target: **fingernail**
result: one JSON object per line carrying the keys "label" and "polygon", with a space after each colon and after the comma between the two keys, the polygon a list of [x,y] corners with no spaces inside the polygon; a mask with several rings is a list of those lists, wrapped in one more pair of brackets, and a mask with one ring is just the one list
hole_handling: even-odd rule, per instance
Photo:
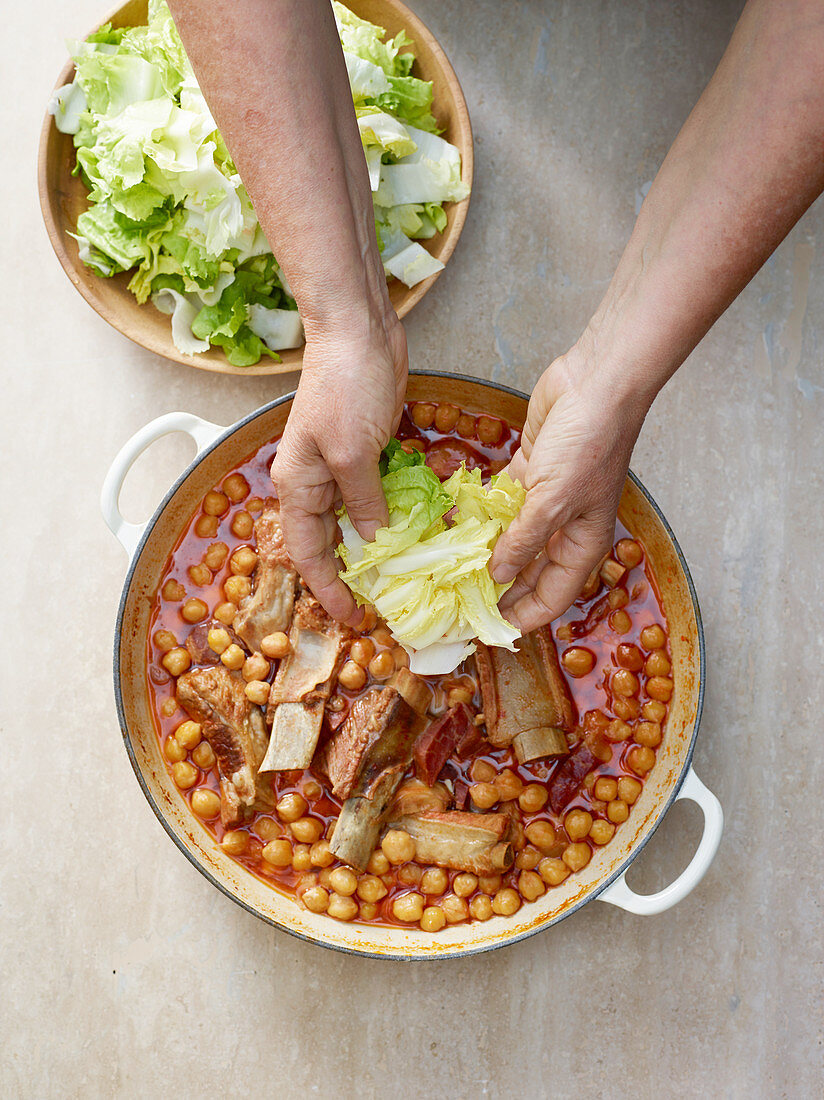
{"label": "fingernail", "polygon": [[517,574],[517,570],[507,563],[500,563],[493,567],[492,575],[493,579],[496,583],[505,584],[509,583],[514,580]]}

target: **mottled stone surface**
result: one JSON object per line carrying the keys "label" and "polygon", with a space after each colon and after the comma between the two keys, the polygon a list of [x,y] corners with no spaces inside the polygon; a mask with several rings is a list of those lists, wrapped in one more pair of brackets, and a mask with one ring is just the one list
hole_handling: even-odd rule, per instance
{"label": "mottled stone surface", "polygon": [[[822,1061],[822,573],[824,213],[820,203],[807,215],[657,401],[632,463],[671,520],[693,570],[706,622],[710,675],[695,768],[726,806],[727,828],[716,863],[695,893],[669,913],[647,920],[595,903],[551,931],[497,954],[454,962],[408,965],[347,958],[276,933],[224,899],[173,849],[141,794],[120,743],[110,680],[112,631],[125,557],[99,518],[98,489],[114,453],[134,430],[163,411],[183,408],[224,424],[293,386],[294,380],[221,378],[167,363],[124,340],[89,311],[59,269],[42,229],[34,187],[34,157],[41,113],[64,56],[63,38],[84,32],[101,11],[95,1],[32,0],[11,10],[4,39],[2,216],[3,520],[3,992],[0,1091],[6,1097],[363,1096],[812,1097],[820,1092]],[[648,183],[722,51],[740,5],[727,0],[602,2],[412,0],[444,44],[465,86],[476,135],[477,184],[464,237],[445,275],[408,321],[413,366],[472,372],[528,388],[549,358],[573,341],[605,287]],[[630,875],[637,889],[657,889],[686,865],[698,838],[699,814],[679,805]],[[189,455],[186,442],[172,438],[143,456],[125,490],[123,503],[132,518],[145,517]]]}

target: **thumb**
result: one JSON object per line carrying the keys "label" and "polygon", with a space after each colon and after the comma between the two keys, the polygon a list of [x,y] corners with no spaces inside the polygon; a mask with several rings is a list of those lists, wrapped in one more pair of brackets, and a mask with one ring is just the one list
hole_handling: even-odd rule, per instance
{"label": "thumb", "polygon": [[368,541],[373,541],[377,528],[388,525],[388,509],[383,491],[377,463],[369,460],[357,463],[352,463],[341,469],[333,471],[348,515],[359,535]]}
{"label": "thumb", "polygon": [[567,505],[554,501],[544,493],[533,491],[528,492],[524,506],[508,528],[497,541],[490,563],[490,571],[496,583],[508,583],[543,550],[553,533],[568,520]]}

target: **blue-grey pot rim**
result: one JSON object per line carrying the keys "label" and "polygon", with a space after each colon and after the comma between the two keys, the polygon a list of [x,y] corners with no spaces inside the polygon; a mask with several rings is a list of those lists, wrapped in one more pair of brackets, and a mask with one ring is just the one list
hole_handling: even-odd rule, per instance
{"label": "blue-grey pot rim", "polygon": [[[685,557],[669,524],[653,497],[631,469],[627,475],[648,502],[663,526],[673,546],[686,580],[696,620],[699,657],[698,679],[699,687],[695,716],[686,755],[671,791],[652,826],[615,871],[571,906],[536,927],[501,937],[498,942],[447,953],[441,952],[430,955],[408,955],[403,953],[370,951],[326,942],[303,933],[260,913],[250,904],[238,897],[202,865],[172,828],[151,793],[136,758],[126,717],[120,675],[122,624],[132,580],[142,553],[159,518],[176,492],[200,463],[233,434],[259,417],[294,399],[295,391],[291,392],[260,407],[226,428],[213,442],[200,452],[178,477],[165,495],[147,524],[127,570],[116,619],[113,664],[115,702],[124,745],[140,787],[160,823],[180,851],[209,882],[235,903],[262,921],[299,939],[333,950],[366,958],[412,962],[421,962],[462,958],[507,947],[545,931],[577,912],[623,875],[649,842],[676,799],[691,765],[703,708],[705,685],[705,642],[702,618],[695,588]],[[454,372],[417,370],[409,372],[411,376],[451,379],[456,378],[528,400],[528,395],[514,388],[486,379]]]}

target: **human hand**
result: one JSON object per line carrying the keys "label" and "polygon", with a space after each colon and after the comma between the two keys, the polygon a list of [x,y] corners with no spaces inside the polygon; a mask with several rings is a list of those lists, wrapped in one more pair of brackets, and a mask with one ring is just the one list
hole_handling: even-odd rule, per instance
{"label": "human hand", "polygon": [[500,603],[502,613],[525,633],[558,618],[578,596],[588,575],[612,544],[616,512],[632,451],[649,405],[648,398],[618,392],[599,372],[594,348],[583,342],[552,363],[540,379],[531,398],[520,447],[506,469],[528,489],[525,506],[497,543],[489,566],[494,579],[502,583],[516,579]]}
{"label": "human hand", "polygon": [[396,429],[402,412],[408,368],[405,332],[394,313],[386,321],[355,337],[327,329],[312,334],[307,340],[300,383],[271,472],[279,499],[285,546],[297,570],[331,616],[356,627],[363,616],[348,588],[339,578],[334,552],[336,524],[334,509],[342,500],[357,531],[365,539],[372,540],[375,530],[389,521],[378,469],[379,455]]}

